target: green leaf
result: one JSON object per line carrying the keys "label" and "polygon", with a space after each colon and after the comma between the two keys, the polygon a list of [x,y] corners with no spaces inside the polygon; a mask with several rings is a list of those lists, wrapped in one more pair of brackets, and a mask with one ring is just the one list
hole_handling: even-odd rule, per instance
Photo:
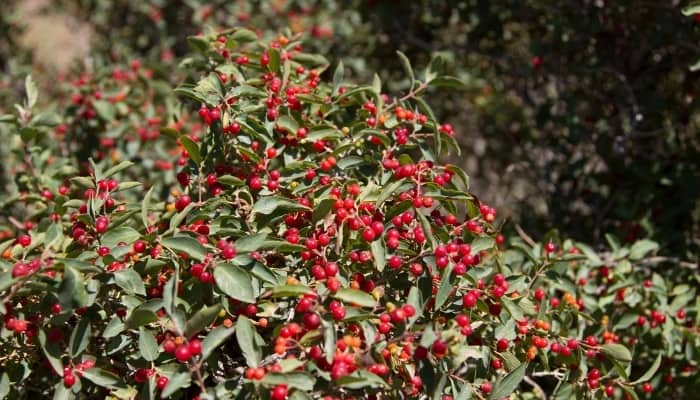
{"label": "green leaf", "polygon": [[513,353],[509,352],[502,352],[500,354],[504,362],[505,367],[509,371],[511,371],[515,369],[521,365],[520,361]]}
{"label": "green leaf", "polygon": [[227,328],[223,326],[219,326],[208,334],[207,335],[202,342],[202,360],[206,360],[212,353],[215,350],[229,338],[235,331],[235,327]]}
{"label": "green leaf", "polygon": [[144,227],[148,227],[149,225],[148,216],[148,212],[150,208],[150,204],[152,195],[155,188],[155,186],[151,186],[151,187],[147,192],[142,203],[141,208],[141,216]]}
{"label": "green leaf", "polygon": [[91,177],[83,176],[77,176],[79,177],[74,177],[70,178],[71,183],[72,183],[79,187],[80,188],[95,188],[95,184],[92,178]]}
{"label": "green leaf", "polygon": [[332,96],[335,96],[337,94],[343,79],[344,71],[344,66],[342,62],[343,61],[340,61],[337,66],[335,70],[333,75],[332,88]]}
{"label": "green leaf", "polygon": [[135,241],[141,237],[141,234],[133,228],[126,226],[119,226],[114,228],[107,231],[102,237],[100,241],[101,245],[109,248],[113,248],[123,242],[127,245],[131,244]]}
{"label": "green leaf", "polygon": [[335,382],[338,386],[349,389],[360,389],[368,387],[383,388],[388,388],[388,384],[380,377],[364,369],[359,369],[351,374],[340,378]]}
{"label": "green leaf", "polygon": [[134,269],[130,268],[125,269],[121,270],[114,273],[115,282],[119,286],[128,294],[134,295],[135,294],[145,296],[146,294],[145,286],[143,282],[143,278]]}
{"label": "green leaf", "polygon": [[636,385],[650,380],[658,370],[661,364],[662,359],[662,355],[659,354],[648,370],[641,376],[637,379],[629,383],[631,385]]}
{"label": "green leaf", "polygon": [[97,385],[102,387],[113,388],[121,388],[126,387],[121,380],[117,375],[113,373],[100,368],[94,367],[83,371],[83,377],[87,379]]}
{"label": "green leaf", "polygon": [[493,391],[489,397],[489,399],[498,400],[508,396],[516,390],[525,375],[527,364],[522,364],[510,372],[499,382],[495,386]]}
{"label": "green leaf", "polygon": [[382,84],[381,79],[377,73],[376,72],[373,76],[372,87],[374,93],[377,97],[381,95]]}
{"label": "green leaf", "polygon": [[0,399],[5,399],[10,392],[10,380],[9,376],[7,372],[3,372],[1,377],[0,375]]}
{"label": "green leaf", "polygon": [[417,212],[416,214],[429,244],[431,248],[435,248],[436,240],[432,231],[432,227],[427,218],[423,213]]}
{"label": "green leaf", "polygon": [[365,163],[365,162],[364,158],[356,156],[346,156],[348,157],[344,157],[338,161],[337,166],[339,169],[344,170]]}
{"label": "green leaf", "polygon": [[20,134],[21,138],[25,143],[29,142],[37,137],[40,132],[36,129],[31,127],[24,127],[20,129]]}
{"label": "green leaf", "polygon": [[376,205],[379,206],[386,200],[401,186],[405,179],[406,178],[401,179],[393,182],[386,186],[382,191],[376,200]]}
{"label": "green leaf", "polygon": [[637,396],[637,392],[634,389],[634,388],[626,386],[627,385],[620,385],[620,386],[627,396],[632,400],[639,400],[639,396]]}
{"label": "green leaf", "polygon": [[172,237],[166,238],[161,240],[161,244],[165,247],[170,249],[178,253],[185,253],[191,258],[193,258],[199,261],[203,260],[206,256],[207,252],[206,248],[197,240],[187,235],[177,235]]}
{"label": "green leaf", "polygon": [[345,288],[341,288],[332,296],[346,303],[352,304],[356,304],[362,307],[372,308],[376,306],[376,301],[373,296],[361,290]]}
{"label": "green leaf", "polygon": [[238,178],[231,175],[222,175],[217,178],[217,183],[219,183],[223,185],[235,187],[242,186],[246,183],[244,181]]}
{"label": "green leaf", "polygon": [[639,260],[645,257],[649,253],[659,249],[659,245],[655,242],[647,239],[643,239],[636,242],[631,246],[629,256],[630,260]]}
{"label": "green leaf", "polygon": [[272,293],[273,297],[295,297],[303,295],[313,293],[312,289],[307,286],[303,285],[280,285],[272,288]]}
{"label": "green leaf", "polygon": [[1,115],[0,116],[0,123],[17,123],[17,119],[14,115],[10,114],[3,114]]}
{"label": "green leaf", "polygon": [[128,329],[135,329],[147,324],[152,323],[158,321],[157,315],[151,310],[143,308],[136,308],[131,312],[129,316],[125,322]]}
{"label": "green leaf", "polygon": [[337,348],[336,337],[336,330],[335,325],[333,321],[327,321],[323,320],[324,351],[326,355],[326,359],[330,364],[332,361]]}
{"label": "green leaf", "polygon": [[244,270],[232,264],[225,264],[217,266],[214,270],[214,276],[217,287],[225,294],[230,297],[248,303],[255,303],[256,299],[251,276]]}
{"label": "green leaf", "polygon": [[261,361],[262,353],[256,341],[255,335],[257,334],[254,326],[247,317],[240,315],[237,320],[236,329],[236,335],[238,343],[249,367],[257,367]]}
{"label": "green leaf", "polygon": [[278,76],[280,75],[280,71],[281,63],[280,54],[278,50],[273,48],[268,49],[269,59],[268,69],[273,72],[277,74]]}
{"label": "green leaf", "polygon": [[115,106],[111,103],[107,101],[103,100],[94,100],[92,105],[96,112],[99,117],[106,122],[110,122],[114,120],[116,116],[116,110]]}
{"label": "green leaf", "polygon": [[106,171],[103,174],[102,178],[105,179],[117,174],[118,173],[134,165],[136,165],[132,162],[127,160],[128,161],[123,161],[120,163],[110,168]]}
{"label": "green leaf", "polygon": [[191,160],[195,162],[198,166],[203,161],[198,144],[193,141],[193,140],[186,136],[181,136],[180,141],[182,145],[187,151]]}
{"label": "green leaf", "polygon": [[46,232],[45,241],[45,246],[48,248],[52,248],[55,250],[59,250],[64,238],[62,227],[62,225],[58,223],[52,223],[49,227]]}
{"label": "green leaf", "polygon": [[479,237],[474,240],[471,244],[471,250],[472,254],[477,254],[482,251],[489,250],[493,249],[496,245],[495,241],[492,237],[482,236],[484,237]]}
{"label": "green leaf", "polygon": [[153,334],[149,331],[140,326],[139,331],[139,350],[143,358],[147,361],[152,361],[156,360],[159,354],[159,350],[157,341]]}
{"label": "green leaf", "polygon": [[371,243],[371,250],[374,260],[375,266],[379,272],[383,271],[385,269],[386,261],[386,250],[384,244],[381,240],[376,240]]}
{"label": "green leaf", "polygon": [[262,214],[268,215],[278,210],[287,211],[307,211],[311,209],[295,201],[283,197],[275,196],[268,196],[270,197],[265,197],[256,202],[252,209],[252,212]]}
{"label": "green leaf", "polygon": [[190,203],[187,207],[178,213],[172,216],[170,220],[169,228],[173,230],[181,225],[186,218],[189,213],[196,207],[199,207],[194,203]]}
{"label": "green leaf", "polygon": [[410,61],[406,55],[400,51],[396,51],[402,66],[405,72],[408,76],[410,78],[410,82],[411,88],[414,86],[415,82],[415,75],[413,69],[412,69]]}
{"label": "green leaf", "polygon": [[442,274],[440,284],[436,295],[434,309],[439,310],[444,304],[446,300],[450,297],[449,295],[453,287],[450,281],[453,267],[454,266],[450,264],[444,271]]}
{"label": "green leaf", "polygon": [[336,201],[336,199],[328,198],[321,201],[315,205],[312,215],[312,222],[316,222],[320,220],[326,216],[331,210]]}
{"label": "green leaf", "polygon": [[513,319],[517,320],[522,320],[524,317],[523,309],[517,304],[510,299],[505,297],[501,298],[501,302]]}
{"label": "green leaf", "polygon": [[255,251],[262,247],[267,237],[268,233],[255,233],[257,234],[247,235],[240,239],[236,240],[235,245],[236,250],[241,253],[247,253]]}
{"label": "green leaf", "polygon": [[471,387],[468,383],[463,383],[462,386],[461,390],[459,392],[455,398],[454,396],[454,400],[468,400],[472,398],[472,394]]}
{"label": "green leaf", "polygon": [[79,356],[87,347],[89,343],[91,332],[91,326],[89,320],[86,318],[81,318],[77,324],[71,335],[69,343],[69,353],[71,358],[75,358]]}
{"label": "green leaf", "polygon": [[464,189],[465,191],[469,189],[470,185],[470,179],[468,175],[460,168],[456,166],[452,165],[447,165],[446,169],[451,172],[458,176],[464,185]]}
{"label": "green leaf", "polygon": [[700,70],[700,59],[693,64],[689,66],[689,70],[692,72],[695,72]]}
{"label": "green leaf", "polygon": [[36,126],[55,127],[61,123],[61,117],[54,112],[41,112],[32,118],[29,125]]}
{"label": "green leaf", "polygon": [[52,342],[48,342],[44,331],[40,329],[38,332],[38,336],[39,342],[45,355],[51,366],[54,370],[59,376],[63,376],[63,364],[61,360],[62,356],[62,350],[58,348],[57,344]]}
{"label": "green leaf", "polygon": [[214,321],[222,307],[219,303],[214,305],[201,308],[187,321],[184,336],[187,337],[191,337],[204,329]]}
{"label": "green leaf", "polygon": [[335,139],[343,137],[342,133],[336,129],[329,127],[323,126],[319,128],[312,128],[304,140],[306,142],[314,142],[323,139]]}
{"label": "green leaf", "polygon": [[75,399],[75,397],[71,390],[64,385],[63,382],[58,382],[54,387],[54,394],[52,398],[54,400],[71,400]]}
{"label": "green leaf", "polygon": [[252,31],[244,28],[238,28],[232,33],[231,37],[238,42],[242,43],[246,43],[256,41],[258,38],[256,34]]}
{"label": "green leaf", "polygon": [[184,84],[177,87],[174,91],[175,93],[189,98],[199,103],[206,103],[209,105],[211,105],[207,99],[194,90],[194,86],[189,84]]}
{"label": "green leaf", "polygon": [[591,266],[598,266],[603,265],[603,262],[596,252],[590,247],[580,242],[576,242],[575,245],[589,260]]}
{"label": "green leaf", "polygon": [[600,346],[600,350],[606,355],[616,360],[623,362],[629,362],[633,359],[630,350],[626,346],[619,344],[605,344]]}
{"label": "green leaf", "polygon": [[186,39],[189,45],[196,51],[202,54],[206,53],[209,48],[209,42],[206,38],[198,36],[188,36]]}
{"label": "green leaf", "polygon": [[695,4],[686,7],[682,9],[681,13],[685,16],[692,16],[696,14],[700,14],[700,4]]}
{"label": "green leaf", "polygon": [[421,298],[420,289],[416,286],[412,286],[409,291],[407,299],[407,304],[411,305],[415,308],[416,312],[414,316],[410,317],[408,320],[407,326],[410,327],[414,324],[416,320],[422,316],[423,310],[423,299]]}
{"label": "green leaf", "polygon": [[38,90],[36,85],[31,75],[27,75],[25,79],[25,89],[27,97],[27,108],[31,108],[35,105],[38,98]]}
{"label": "green leaf", "polygon": [[456,77],[450,76],[441,76],[434,79],[429,82],[430,86],[438,87],[459,88],[464,87],[465,83],[460,79]]}
{"label": "green leaf", "polygon": [[63,278],[58,290],[58,294],[59,302],[64,309],[70,309],[82,307],[87,304],[88,298],[87,292],[82,274],[72,267],[65,265]]}
{"label": "green leaf", "polygon": [[282,384],[304,391],[312,391],[314,387],[316,380],[310,373],[302,372],[276,373],[272,372],[265,375],[261,382],[264,385],[270,387]]}
{"label": "green leaf", "polygon": [[281,115],[277,120],[277,125],[285,129],[289,132],[293,134],[296,134],[296,132],[299,126],[298,125],[297,121],[293,118],[287,115]]}
{"label": "green leaf", "polygon": [[191,382],[191,374],[187,371],[182,371],[174,374],[170,377],[167,386],[163,390],[161,394],[161,398],[166,398],[177,392],[183,388],[189,387]]}
{"label": "green leaf", "polygon": [[344,100],[358,94],[362,93],[366,93],[373,96],[373,88],[370,86],[360,86],[355,88],[348,90],[341,95],[337,96],[334,102],[336,104],[340,103]]}

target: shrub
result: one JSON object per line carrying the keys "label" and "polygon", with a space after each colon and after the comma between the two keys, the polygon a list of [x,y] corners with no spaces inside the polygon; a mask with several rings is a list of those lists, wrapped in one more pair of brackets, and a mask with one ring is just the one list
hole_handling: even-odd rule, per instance
{"label": "shrub", "polygon": [[[3,370],[0,394],[14,398],[52,395],[56,398],[318,398],[504,398],[514,393],[524,399],[547,392],[563,398],[632,397],[658,389],[669,393],[696,385],[694,356],[698,346],[693,284],[672,285],[648,268],[674,261],[653,256],[658,246],[646,240],[624,248],[610,237],[611,252],[599,255],[583,244],[568,241],[537,244],[525,235],[505,242],[494,210],[468,191],[469,178],[459,167],[439,162],[447,150],[458,151],[451,126],[439,122],[422,96],[429,87],[451,86],[457,79],[443,74],[437,59],[418,73],[402,53],[398,54],[411,88],[391,99],[378,76],[370,85],[347,85],[339,62],[328,81],[321,78],[329,63],[324,57],[304,53],[297,36],[265,41],[249,30],[239,28],[188,38],[197,54],[182,60],[188,82],[174,89],[183,100],[176,104],[165,83],[151,80],[151,72],[134,61],[127,67],[111,67],[78,77],[63,115],[38,111],[36,84],[26,79],[26,101],[0,120],[5,123],[5,142],[10,149],[7,188],[2,214],[11,225],[0,248]],[[661,387],[662,379],[680,380],[683,384]]]}

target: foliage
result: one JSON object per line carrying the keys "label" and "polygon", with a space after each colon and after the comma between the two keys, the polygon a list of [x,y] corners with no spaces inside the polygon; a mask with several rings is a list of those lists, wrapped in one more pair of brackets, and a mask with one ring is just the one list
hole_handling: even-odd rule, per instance
{"label": "foliage", "polygon": [[378,72],[389,94],[406,90],[408,83],[394,50],[403,50],[414,62],[425,64],[436,54],[442,55],[444,69],[464,82],[459,92],[433,93],[436,115],[458,128],[456,137],[466,156],[451,161],[472,171],[475,185],[526,230],[543,235],[552,227],[585,242],[602,243],[606,232],[613,232],[630,242],[644,237],[657,241],[671,254],[697,260],[700,220],[697,185],[685,184],[700,177],[698,132],[696,72],[689,68],[697,61],[698,25],[696,19],[683,16],[680,2],[609,2],[588,0],[575,7],[564,8],[538,0],[479,1],[475,0],[445,1],[424,0],[405,2],[355,0],[348,2],[322,1],[186,1],[167,8],[160,2],[83,0],[76,1],[86,18],[94,15],[100,38],[95,45],[113,57],[137,55],[157,61],[155,54],[182,56],[186,50],[186,36],[201,31],[206,24],[225,27],[240,23],[279,32],[287,27],[316,37],[310,48],[345,62],[350,82],[370,81]]}
{"label": "foliage", "polygon": [[[0,116],[10,170],[4,182],[2,217],[8,225],[0,249],[0,294],[2,311],[0,393],[3,397],[110,398],[338,398],[532,398],[544,391],[560,398],[601,398],[607,391],[620,398],[654,391],[670,395],[697,389],[697,275],[689,265],[655,255],[659,245],[646,239],[624,246],[609,236],[609,252],[601,254],[578,242],[503,238],[494,210],[468,190],[469,177],[457,166],[440,162],[442,154],[459,151],[452,126],[440,122],[423,95],[433,88],[460,83],[444,73],[437,57],[420,68],[400,52],[394,56],[403,67],[404,90],[390,96],[378,75],[370,84],[347,83],[345,65],[305,51],[298,35],[279,35],[265,41],[251,30],[236,28],[188,37],[195,53],[180,62],[183,72],[163,63],[161,73],[132,60],[128,65],[106,65],[80,75],[70,85],[71,96],[57,99],[54,111],[41,111],[42,96],[31,76],[24,81],[26,99],[10,114]],[[654,271],[669,265],[688,269],[692,280],[679,283]],[[185,81],[173,90],[159,75]]]}

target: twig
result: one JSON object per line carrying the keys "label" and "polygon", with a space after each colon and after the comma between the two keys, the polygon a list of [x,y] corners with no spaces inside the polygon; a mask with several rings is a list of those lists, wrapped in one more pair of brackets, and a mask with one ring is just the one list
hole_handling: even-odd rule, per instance
{"label": "twig", "polygon": [[515,224],[515,229],[519,236],[529,245],[533,247],[536,245],[536,242],[521,228],[519,224]]}
{"label": "twig", "polygon": [[539,384],[536,383],[533,379],[526,375],[523,379],[524,381],[533,387],[534,391],[541,399],[546,400],[547,400],[547,398],[546,394]]}

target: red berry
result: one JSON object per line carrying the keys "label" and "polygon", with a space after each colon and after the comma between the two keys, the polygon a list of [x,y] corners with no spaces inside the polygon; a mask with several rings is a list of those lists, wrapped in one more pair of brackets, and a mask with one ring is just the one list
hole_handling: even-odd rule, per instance
{"label": "red berry", "polygon": [[405,316],[410,318],[411,317],[415,315],[416,311],[416,310],[414,306],[409,304],[405,304],[402,308],[402,309],[405,314]]}
{"label": "red berry", "polygon": [[76,382],[76,377],[71,373],[69,374],[64,375],[63,380],[64,386],[68,388],[72,387]]}
{"label": "red berry", "polygon": [[534,296],[535,300],[540,301],[544,298],[545,295],[545,291],[541,288],[537,288],[534,293]]}
{"label": "red berry", "polygon": [[285,400],[287,397],[287,389],[286,385],[276,385],[272,390],[270,394],[270,396],[271,400]]}
{"label": "red berry", "polygon": [[181,195],[183,196],[178,197],[175,202],[175,207],[177,211],[181,211],[185,209],[191,202],[191,200],[190,196],[186,195]]}
{"label": "red berry", "polygon": [[28,247],[31,243],[31,237],[27,235],[21,235],[17,237],[17,243],[21,245],[23,247]]}
{"label": "red berry", "polygon": [[313,313],[305,313],[302,319],[303,324],[309,329],[315,329],[319,327],[321,323],[321,319],[319,315],[316,313],[311,312]]}
{"label": "red berry", "polygon": [[156,384],[157,388],[162,390],[163,389],[166,387],[169,382],[169,380],[168,378],[164,376],[161,376],[157,379]]}
{"label": "red berry", "polygon": [[107,217],[103,216],[100,216],[96,218],[95,223],[95,231],[100,234],[104,233],[108,229],[109,223],[109,221]]}
{"label": "red berry", "polygon": [[202,350],[202,348],[201,341],[197,339],[193,339],[189,341],[188,345],[188,349],[191,355],[194,356],[201,354]]}
{"label": "red berry", "polygon": [[611,397],[614,395],[614,386],[613,386],[609,384],[605,388],[605,392],[606,396]]}
{"label": "red berry", "polygon": [[191,355],[190,351],[189,346],[183,344],[183,345],[178,346],[176,350],[175,351],[175,356],[178,361],[182,362],[186,362],[190,359]]}
{"label": "red berry", "polygon": [[472,308],[476,305],[477,299],[472,293],[468,293],[463,296],[463,303],[464,307],[468,308]]}

